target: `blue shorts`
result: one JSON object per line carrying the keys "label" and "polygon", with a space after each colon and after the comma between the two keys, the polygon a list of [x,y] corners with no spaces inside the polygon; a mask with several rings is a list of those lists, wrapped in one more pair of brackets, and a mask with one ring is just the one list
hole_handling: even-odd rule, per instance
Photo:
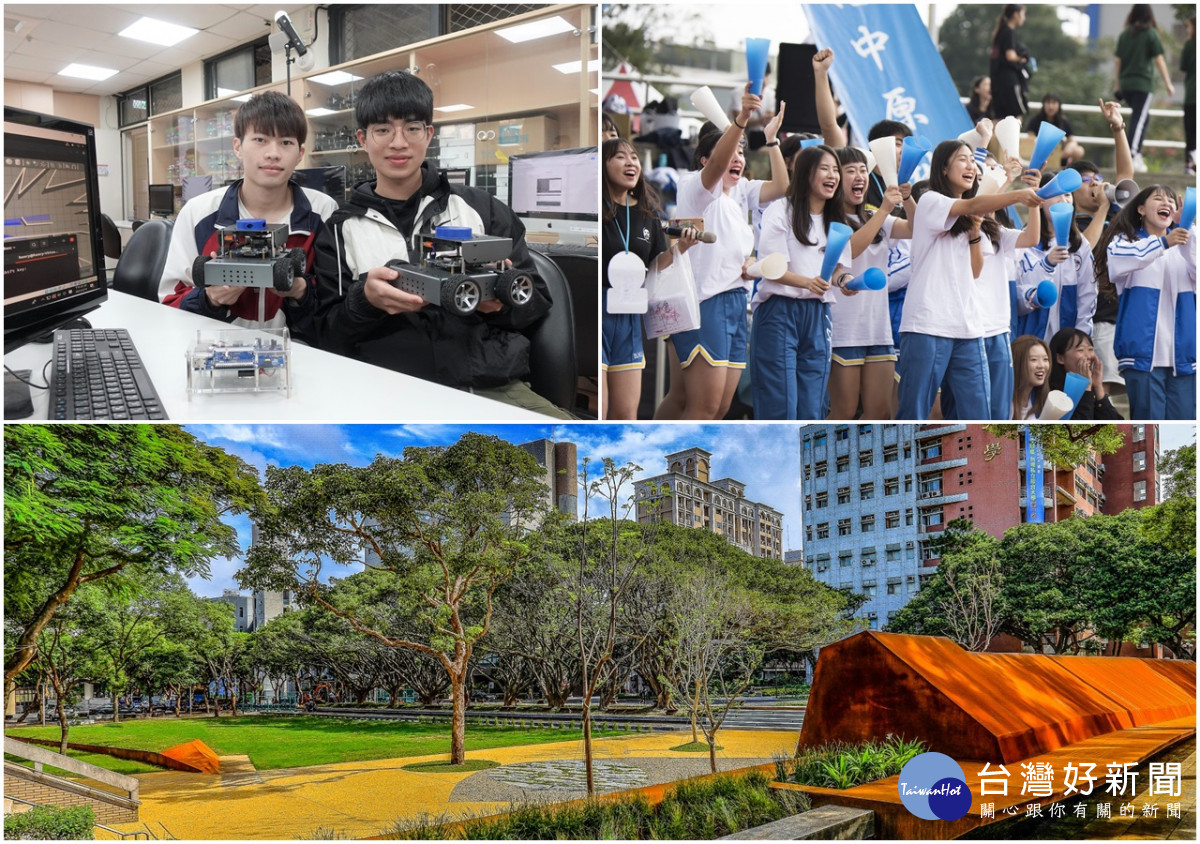
{"label": "blue shorts", "polygon": [[699,354],[712,366],[744,369],[746,365],[748,332],[746,312],[746,294],[742,288],[723,292],[700,303],[701,325],[699,329],[674,334],[671,338],[682,367],[687,368]]}
{"label": "blue shorts", "polygon": [[645,368],[641,316],[636,314],[611,314],[604,312],[602,322],[602,371],[621,371],[640,370]]}
{"label": "blue shorts", "polygon": [[832,351],[832,361],[842,366],[861,366],[865,363],[884,362],[894,362],[898,359],[894,349],[891,345],[871,345],[869,346],[844,346],[834,347]]}

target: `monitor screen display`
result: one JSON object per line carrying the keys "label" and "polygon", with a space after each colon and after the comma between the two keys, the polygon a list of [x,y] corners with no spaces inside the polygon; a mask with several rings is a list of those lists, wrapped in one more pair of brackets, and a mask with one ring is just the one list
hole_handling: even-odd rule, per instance
{"label": "monitor screen display", "polygon": [[4,122],[4,326],[7,351],[98,306],[107,297],[98,191],[94,127],[6,106]]}
{"label": "monitor screen display", "polygon": [[149,189],[149,213],[168,216],[175,214],[174,201],[174,186],[170,184],[150,184]]}
{"label": "monitor screen display", "polygon": [[510,157],[509,194],[509,207],[520,217],[598,221],[599,159],[597,147],[586,147]]}

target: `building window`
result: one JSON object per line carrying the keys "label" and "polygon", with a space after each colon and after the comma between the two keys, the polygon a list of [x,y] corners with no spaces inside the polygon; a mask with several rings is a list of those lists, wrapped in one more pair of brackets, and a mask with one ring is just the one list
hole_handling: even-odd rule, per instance
{"label": "building window", "polygon": [[885,515],[885,528],[890,529],[898,528],[900,525],[900,513],[897,509],[896,511],[888,511]]}
{"label": "building window", "polygon": [[1136,502],[1145,501],[1147,497],[1147,486],[1146,481],[1136,481],[1133,486],[1133,500]]}
{"label": "building window", "polygon": [[817,492],[815,499],[817,509],[828,507],[828,495],[827,491]]}
{"label": "building window", "polygon": [[903,458],[906,460],[911,458],[912,452],[912,444],[907,442],[903,446]]}
{"label": "building window", "polygon": [[867,514],[862,516],[861,521],[861,528],[862,532],[873,532],[875,525],[875,514]]}
{"label": "building window", "polygon": [[915,550],[914,546],[912,542],[907,542],[905,548],[905,559],[911,561],[915,559]]}
{"label": "building window", "polygon": [[830,554],[820,554],[816,556],[817,572],[823,572],[828,571],[830,564]]}
{"label": "building window", "polygon": [[893,546],[887,546],[885,553],[885,560],[889,563],[899,562],[901,557],[901,549],[899,545],[895,545]]}
{"label": "building window", "polygon": [[883,453],[884,464],[885,463],[897,462],[899,458],[899,449],[897,445],[884,446]]}
{"label": "building window", "polygon": [[838,520],[838,536],[849,536],[852,531],[852,521],[848,518]]}
{"label": "building window", "polygon": [[901,583],[899,578],[888,578],[886,586],[886,593],[889,595],[894,595],[899,593],[901,589]]}
{"label": "building window", "polygon": [[943,516],[940,509],[936,509],[922,512],[920,518],[922,527],[929,528],[932,526],[941,524],[943,520]]}
{"label": "building window", "polygon": [[829,539],[829,522],[817,524],[817,539]]}
{"label": "building window", "polygon": [[919,459],[923,461],[939,457],[941,456],[941,441],[927,444],[921,447],[919,454]]}
{"label": "building window", "polygon": [[835,431],[835,440],[839,442],[849,440],[849,432],[847,426],[839,426]]}
{"label": "building window", "polygon": [[859,467],[871,467],[873,464],[873,451],[869,449],[859,451]]}
{"label": "building window", "polygon": [[[407,6],[355,5],[342,8],[335,4],[329,14],[330,38],[330,64],[334,65],[393,49],[400,45],[417,43],[449,32],[448,22],[443,20],[443,9],[435,4],[412,4]],[[504,16],[489,14],[481,17],[475,25]],[[456,29],[468,28],[472,22],[458,22]],[[487,10],[492,6],[480,5],[463,7]]]}
{"label": "building window", "polygon": [[926,478],[920,482],[919,491],[919,499],[928,499],[940,497],[942,493],[942,477]]}
{"label": "building window", "polygon": [[875,597],[876,593],[876,585],[875,581],[864,581],[861,594],[869,598]]}
{"label": "building window", "polygon": [[906,508],[905,513],[905,526],[913,526],[914,522],[914,513],[912,508]]}
{"label": "building window", "polygon": [[885,496],[890,496],[899,494],[900,486],[898,477],[896,478],[890,478],[885,480],[884,492]]}
{"label": "building window", "polygon": [[1132,442],[1141,442],[1145,440],[1145,425],[1133,425],[1133,433]]}
{"label": "building window", "polygon": [[912,492],[912,476],[905,476],[904,481],[904,492]]}
{"label": "building window", "polygon": [[805,511],[811,511],[812,507],[811,495],[805,495]]}
{"label": "building window", "polygon": [[1146,458],[1144,450],[1133,453],[1133,471],[1138,472],[1145,471],[1146,467]]}
{"label": "building window", "polygon": [[806,526],[805,531],[805,538],[807,542],[811,542],[813,537],[812,536],[812,526]]}
{"label": "building window", "polygon": [[839,554],[839,567],[847,567],[851,565],[853,553],[849,551],[841,551]]}
{"label": "building window", "polygon": [[841,455],[836,458],[836,471],[840,473],[848,471],[849,463],[849,455]]}
{"label": "building window", "polygon": [[837,501],[839,505],[849,504],[850,500],[850,487],[839,487],[837,491]]}
{"label": "building window", "polygon": [[244,45],[205,61],[204,70],[206,99],[214,99],[228,96],[271,82],[272,51],[267,38],[263,37],[249,44]]}
{"label": "building window", "polygon": [[860,500],[870,500],[874,498],[874,482],[868,482],[860,485]]}
{"label": "building window", "polygon": [[812,444],[814,447],[825,446],[827,441],[827,437],[826,433],[822,431],[813,435],[812,440]]}
{"label": "building window", "polygon": [[815,477],[819,479],[827,477],[827,461],[821,461],[815,464],[814,469]]}

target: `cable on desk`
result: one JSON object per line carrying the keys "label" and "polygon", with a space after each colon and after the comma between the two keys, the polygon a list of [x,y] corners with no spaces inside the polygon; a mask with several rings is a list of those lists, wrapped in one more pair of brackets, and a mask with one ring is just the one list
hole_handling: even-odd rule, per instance
{"label": "cable on desk", "polygon": [[25,379],[20,376],[6,364],[4,370],[16,380],[33,389],[44,390],[51,389],[47,377],[47,371],[52,362],[52,359],[47,361],[42,370],[42,380],[47,383],[43,385],[37,385]]}

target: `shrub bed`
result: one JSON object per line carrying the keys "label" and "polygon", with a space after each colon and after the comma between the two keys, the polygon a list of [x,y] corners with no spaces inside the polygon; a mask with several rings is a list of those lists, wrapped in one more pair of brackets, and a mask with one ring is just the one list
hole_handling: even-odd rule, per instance
{"label": "shrub bed", "polygon": [[577,802],[558,806],[526,806],[500,817],[453,823],[430,823],[394,831],[394,837],[404,839],[477,840],[625,839],[630,840],[709,840],[800,813],[810,808],[805,796],[795,792],[771,791],[769,775],[757,770],[746,773],[682,782],[668,791],[661,802],[653,806],[643,795]]}
{"label": "shrub bed", "polygon": [[23,840],[90,840],[94,838],[93,826],[95,822],[94,810],[89,806],[78,806],[69,808],[47,807],[37,807],[25,812],[6,815],[4,821],[4,838]]}
{"label": "shrub bed", "polygon": [[779,781],[837,789],[845,789],[899,774],[905,763],[926,750],[924,743],[919,741],[906,741],[900,737],[889,735],[882,741],[872,741],[860,744],[835,743],[804,751],[793,759],[780,759],[776,761],[776,772]]}

